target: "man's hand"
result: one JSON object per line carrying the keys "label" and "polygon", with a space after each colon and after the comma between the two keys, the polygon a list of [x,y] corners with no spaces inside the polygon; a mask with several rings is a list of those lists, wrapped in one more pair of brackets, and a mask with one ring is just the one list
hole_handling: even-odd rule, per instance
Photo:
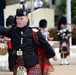
{"label": "man's hand", "polygon": [[57,56],[55,56],[54,55],[53,60],[57,61]]}

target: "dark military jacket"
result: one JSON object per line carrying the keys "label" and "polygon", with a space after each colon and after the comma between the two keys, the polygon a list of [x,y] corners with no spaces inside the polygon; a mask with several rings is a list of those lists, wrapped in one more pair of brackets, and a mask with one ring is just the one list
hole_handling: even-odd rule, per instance
{"label": "dark military jacket", "polygon": [[[32,28],[30,27],[27,26],[29,25],[26,26],[22,28],[15,27],[15,28],[8,29],[0,26],[0,34],[8,37],[11,38],[12,46],[13,50],[17,50],[16,51],[20,49],[23,51],[24,55],[24,57],[27,57],[26,55],[28,54],[26,52],[30,51],[29,52],[33,50],[36,51],[36,45],[33,38],[32,33]],[[55,52],[54,51],[50,45],[42,35],[40,32],[37,32],[39,38],[38,41],[41,47],[44,48],[44,49],[46,52],[49,58],[51,58],[55,56]],[[36,54],[35,56],[31,56],[29,59],[30,59],[31,59],[31,62],[30,63],[33,63],[34,66],[37,62],[38,64],[38,59],[35,58]],[[15,65],[15,63],[14,61],[17,60],[15,58],[16,54],[13,59],[10,60],[14,60],[13,61]],[[21,39],[23,39],[23,43],[20,42],[22,42]],[[26,60],[28,61],[26,62],[29,63],[29,61],[30,60]],[[27,58],[25,59],[28,59],[28,58]],[[22,32],[24,33],[21,33]]]}
{"label": "dark military jacket", "polygon": [[65,35],[66,37],[69,33],[71,36],[71,32],[67,29],[65,27],[65,31],[62,29],[57,31],[57,35],[59,39],[59,41],[62,41],[60,42],[66,41],[67,42],[68,41],[69,43],[69,36],[67,41],[65,38]]}

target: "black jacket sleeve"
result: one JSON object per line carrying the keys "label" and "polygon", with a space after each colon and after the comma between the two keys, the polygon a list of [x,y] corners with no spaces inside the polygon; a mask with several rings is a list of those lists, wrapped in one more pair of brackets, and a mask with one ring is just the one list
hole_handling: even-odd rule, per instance
{"label": "black jacket sleeve", "polygon": [[55,56],[55,53],[53,49],[46,39],[42,36],[42,34],[38,32],[39,39],[38,40],[39,43],[42,48],[44,48],[44,49],[46,52],[49,58],[51,58]]}
{"label": "black jacket sleeve", "polygon": [[8,29],[4,27],[0,26],[0,35],[1,35],[9,37],[10,33],[10,29]]}

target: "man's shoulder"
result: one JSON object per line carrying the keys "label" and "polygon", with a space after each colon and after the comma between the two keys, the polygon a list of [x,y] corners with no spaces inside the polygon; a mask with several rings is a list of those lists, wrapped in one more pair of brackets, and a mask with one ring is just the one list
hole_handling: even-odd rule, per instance
{"label": "man's shoulder", "polygon": [[40,28],[39,30],[39,27],[29,27],[31,28],[33,32],[39,32]]}

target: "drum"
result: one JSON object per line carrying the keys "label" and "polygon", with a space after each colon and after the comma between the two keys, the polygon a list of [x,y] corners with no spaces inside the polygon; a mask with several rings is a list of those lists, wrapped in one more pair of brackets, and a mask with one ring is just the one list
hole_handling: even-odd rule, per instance
{"label": "drum", "polygon": [[5,43],[0,43],[0,55],[5,55],[7,52],[7,44]]}

